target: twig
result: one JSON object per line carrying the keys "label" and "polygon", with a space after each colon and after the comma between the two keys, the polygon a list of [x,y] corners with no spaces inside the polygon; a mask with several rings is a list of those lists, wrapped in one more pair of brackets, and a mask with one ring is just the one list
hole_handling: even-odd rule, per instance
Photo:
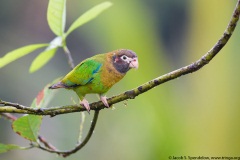
{"label": "twig", "polygon": [[81,120],[79,130],[78,142],[79,144],[82,140],[83,128],[83,127],[85,120],[85,114],[83,111],[81,114]]}
{"label": "twig", "polygon": [[0,108],[2,104],[2,106],[11,106],[16,108],[17,109],[31,111],[33,110],[33,108],[27,107],[23,105],[21,105],[17,103],[8,102],[0,100]]}
{"label": "twig", "polygon": [[43,143],[46,148],[53,150],[57,150],[56,147],[55,147],[51,144],[43,137],[39,135],[38,138],[41,143]]}
{"label": "twig", "polygon": [[63,156],[64,157],[66,157],[76,152],[85,146],[91,137],[94,131],[97,121],[99,113],[99,110],[96,110],[94,114],[94,115],[91,126],[89,130],[87,135],[82,143],[77,144],[77,146],[71,150],[67,151],[61,151],[49,149],[44,147],[40,145],[38,147],[43,150],[53,153],[56,153]]}
{"label": "twig", "polygon": [[0,113],[0,117],[1,116],[7,119],[8,120],[13,121],[17,119],[18,118],[9,113]]}
{"label": "twig", "polygon": [[82,148],[87,144],[91,137],[94,131],[97,121],[99,113],[99,110],[96,110],[94,114],[94,115],[91,126],[87,135],[81,144],[79,141],[79,144],[73,149],[64,153],[61,154],[63,155],[61,156],[66,157],[76,152]]}

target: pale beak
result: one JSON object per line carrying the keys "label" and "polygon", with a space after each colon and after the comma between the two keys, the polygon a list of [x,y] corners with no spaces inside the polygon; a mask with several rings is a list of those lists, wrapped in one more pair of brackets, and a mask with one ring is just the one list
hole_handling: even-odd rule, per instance
{"label": "pale beak", "polygon": [[136,57],[137,58],[133,58],[130,62],[130,63],[129,67],[132,68],[138,69],[139,65],[138,62],[138,58]]}

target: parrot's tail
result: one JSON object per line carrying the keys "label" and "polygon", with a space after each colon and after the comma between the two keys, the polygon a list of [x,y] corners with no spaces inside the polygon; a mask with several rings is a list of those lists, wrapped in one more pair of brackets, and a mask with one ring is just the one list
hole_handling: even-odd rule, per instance
{"label": "parrot's tail", "polygon": [[49,89],[53,89],[64,88],[68,88],[61,82],[57,82],[59,83],[53,84],[53,85],[49,87]]}

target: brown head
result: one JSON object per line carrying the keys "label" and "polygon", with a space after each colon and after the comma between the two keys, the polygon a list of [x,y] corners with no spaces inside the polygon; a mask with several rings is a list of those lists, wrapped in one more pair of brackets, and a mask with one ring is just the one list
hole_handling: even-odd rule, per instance
{"label": "brown head", "polygon": [[112,63],[115,69],[119,72],[124,74],[132,68],[136,68],[137,70],[138,66],[138,58],[135,52],[134,52],[130,50],[124,49],[119,49],[121,50],[116,50],[112,52],[111,51],[112,59]]}

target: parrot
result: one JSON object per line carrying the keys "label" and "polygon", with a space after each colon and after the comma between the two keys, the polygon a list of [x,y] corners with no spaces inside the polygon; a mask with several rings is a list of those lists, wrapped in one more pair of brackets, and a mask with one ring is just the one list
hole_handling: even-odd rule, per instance
{"label": "parrot", "polygon": [[63,88],[75,91],[78,96],[80,100],[80,104],[90,113],[90,106],[88,102],[85,97],[88,94],[98,94],[100,97],[100,99],[106,107],[110,107],[107,101],[106,93],[110,88],[124,77],[129,70],[133,68],[138,69],[139,66],[138,61],[138,57],[134,51],[127,49],[119,49],[110,52],[96,55],[92,57],[86,59],[81,62],[74,68],[65,76],[58,82],[50,86],[49,89],[54,89]]}

